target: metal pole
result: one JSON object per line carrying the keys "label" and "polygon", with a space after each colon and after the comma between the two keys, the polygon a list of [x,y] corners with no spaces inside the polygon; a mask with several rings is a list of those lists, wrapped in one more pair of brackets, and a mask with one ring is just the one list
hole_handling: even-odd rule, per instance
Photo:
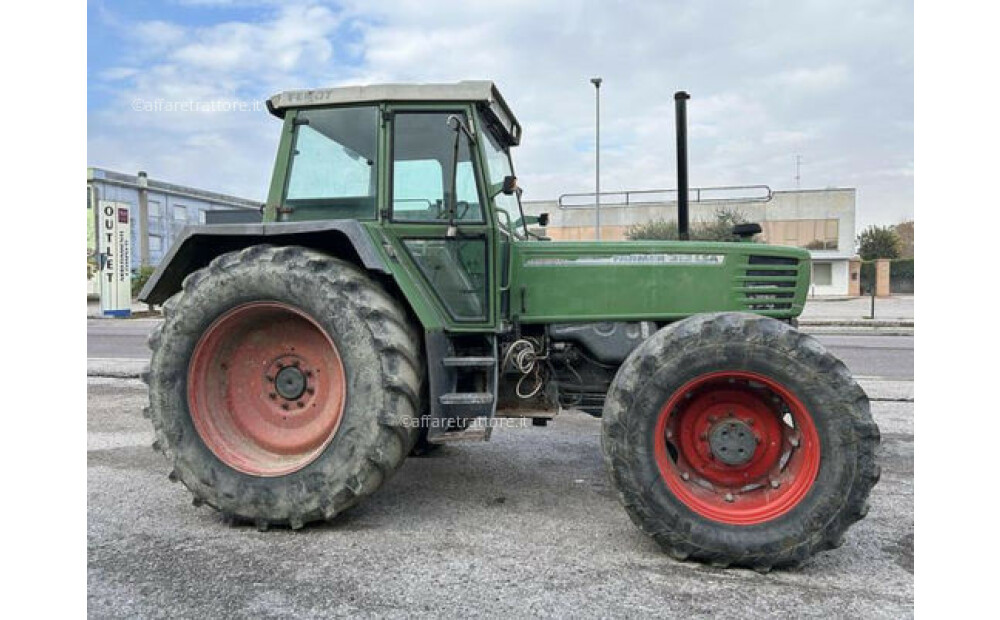
{"label": "metal pole", "polygon": [[689,240],[689,215],[688,204],[689,198],[688,177],[687,144],[686,102],[691,96],[683,91],[679,91],[674,94],[675,104],[675,114],[677,153],[677,165],[678,211],[677,217],[678,227],[678,236],[680,240]]}
{"label": "metal pole", "polygon": [[590,80],[595,85],[596,107],[596,148],[595,191],[595,223],[596,239],[600,241],[601,237],[600,202],[600,86],[603,78],[597,77]]}
{"label": "metal pole", "polygon": [[139,228],[138,234],[139,244],[140,266],[144,267],[151,265],[149,242],[149,224],[148,201],[148,179],[146,171],[139,171],[137,174],[138,198],[138,210],[137,217]]}

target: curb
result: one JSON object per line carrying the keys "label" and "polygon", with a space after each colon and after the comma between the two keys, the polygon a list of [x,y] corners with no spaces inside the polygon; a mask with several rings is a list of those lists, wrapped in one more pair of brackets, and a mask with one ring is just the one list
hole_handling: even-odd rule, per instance
{"label": "curb", "polygon": [[141,378],[142,373],[148,369],[149,364],[148,360],[125,358],[88,358],[87,363],[87,377],[94,377],[117,378]]}

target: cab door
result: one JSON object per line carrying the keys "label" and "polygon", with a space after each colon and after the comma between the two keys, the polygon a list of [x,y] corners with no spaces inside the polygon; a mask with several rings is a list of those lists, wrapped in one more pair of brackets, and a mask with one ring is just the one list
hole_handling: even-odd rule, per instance
{"label": "cab door", "polygon": [[495,297],[492,293],[495,280],[495,231],[492,227],[475,140],[474,116],[468,106],[399,105],[386,107],[387,159],[388,177],[385,181],[387,192],[382,211],[383,227],[402,265],[438,310],[445,327],[452,331],[481,331],[494,328],[496,321]]}

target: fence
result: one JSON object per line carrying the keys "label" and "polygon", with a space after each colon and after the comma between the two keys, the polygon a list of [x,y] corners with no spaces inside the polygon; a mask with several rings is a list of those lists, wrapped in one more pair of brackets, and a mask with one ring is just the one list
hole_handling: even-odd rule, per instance
{"label": "fence", "polygon": [[[914,294],[914,259],[896,259],[890,260],[890,294]],[[868,294],[875,286],[876,280],[876,265],[874,260],[870,261],[862,261],[860,273],[861,291],[862,295]]]}

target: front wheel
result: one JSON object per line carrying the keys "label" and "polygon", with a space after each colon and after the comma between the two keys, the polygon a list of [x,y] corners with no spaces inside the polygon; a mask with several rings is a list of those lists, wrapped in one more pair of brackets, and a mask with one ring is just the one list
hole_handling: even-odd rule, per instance
{"label": "front wheel", "polygon": [[725,313],[695,316],[666,327],[637,348],[620,369],[608,395],[603,417],[603,446],[607,467],[631,519],[675,558],[764,569],[795,564],[824,549],[839,546],[848,527],[867,513],[867,498],[880,473],[873,456],[880,436],[870,414],[868,399],[844,366],[815,340],[778,321],[750,314]]}

